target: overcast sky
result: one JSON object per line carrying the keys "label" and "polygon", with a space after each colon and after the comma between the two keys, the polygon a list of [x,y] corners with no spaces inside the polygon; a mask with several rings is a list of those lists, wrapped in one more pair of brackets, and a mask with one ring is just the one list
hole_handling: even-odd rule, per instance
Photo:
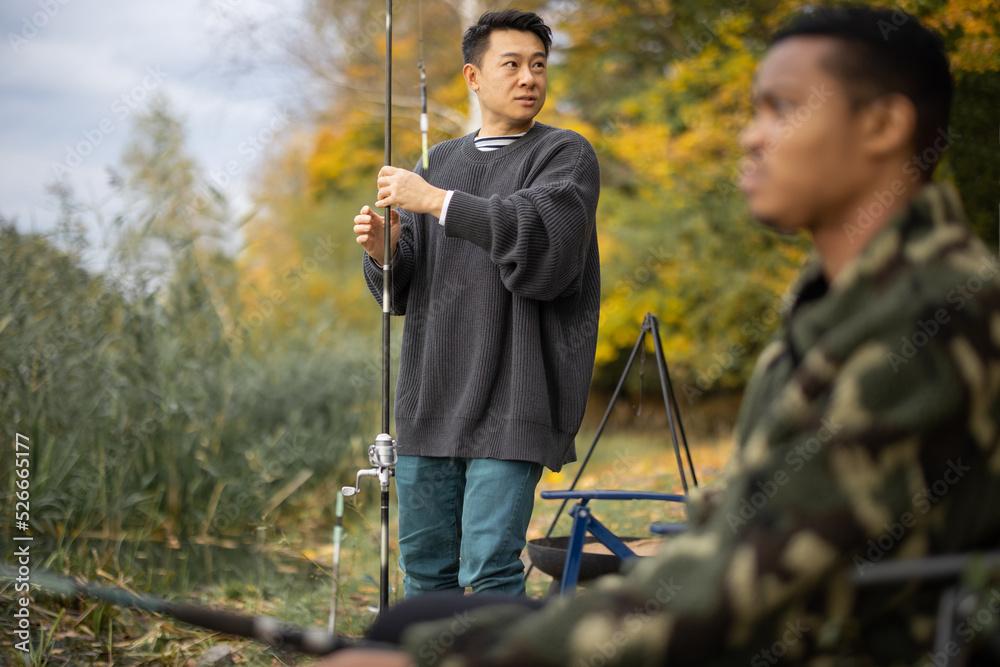
{"label": "overcast sky", "polygon": [[[248,148],[248,137],[270,137],[267,130],[287,107],[290,84],[279,75],[238,74],[220,58],[220,36],[233,12],[252,12],[262,9],[251,0],[2,0],[0,14],[0,215],[17,220],[20,229],[42,231],[51,227],[54,206],[44,187],[63,174],[79,199],[97,201],[108,192],[105,168],[119,163],[135,114],[145,108],[152,91],[165,92],[187,130],[188,148],[204,170],[219,172],[235,160],[241,173],[223,192],[239,205],[246,202],[245,174],[259,165],[260,154]],[[283,6],[294,7],[298,0],[288,0]]]}

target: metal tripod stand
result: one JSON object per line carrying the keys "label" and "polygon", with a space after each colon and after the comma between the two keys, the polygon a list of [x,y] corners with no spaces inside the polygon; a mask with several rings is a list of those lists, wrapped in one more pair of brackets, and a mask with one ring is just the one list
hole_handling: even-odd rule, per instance
{"label": "metal tripod stand", "polygon": [[[693,485],[698,486],[697,479],[686,437],[666,363],[659,330],[659,322],[654,314],[647,312],[641,324],[640,333],[634,346],[594,438],[568,490],[574,491],[601,436],[630,371],[640,350],[645,351],[646,335],[652,335],[655,355],[668,421],[684,494],[688,493],[688,485],[679,445],[683,445]],[[563,500],[544,537],[550,538],[555,527],[566,507],[569,499]],[[534,567],[533,563],[525,572],[525,577],[529,576]]]}

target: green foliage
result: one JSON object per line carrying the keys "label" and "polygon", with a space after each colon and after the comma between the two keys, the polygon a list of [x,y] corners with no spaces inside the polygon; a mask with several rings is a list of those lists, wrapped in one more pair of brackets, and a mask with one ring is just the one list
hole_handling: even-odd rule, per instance
{"label": "green foliage", "polygon": [[[748,378],[755,357],[778,324],[782,297],[811,249],[805,234],[785,239],[753,223],[735,183],[742,152],[737,138],[750,117],[749,96],[753,72],[772,32],[804,3],[795,0],[551,0],[518,6],[539,12],[557,31],[549,71],[549,98],[539,120],[580,131],[595,145],[601,163],[602,192],[598,218],[604,287],[594,388],[611,389],[647,310],[660,316],[669,361],[692,398],[708,392],[739,390]],[[382,33],[378,26],[384,7],[374,0],[353,0],[349,3],[310,2],[305,43],[319,35],[345,45],[341,54],[302,56],[311,73],[333,82],[336,91],[312,136],[289,146],[284,161],[273,161],[260,197],[270,210],[248,233],[253,242],[244,256],[244,277],[263,295],[270,275],[285,270],[287,256],[298,257],[320,221],[351,247],[350,218],[371,199],[375,174],[383,160]],[[902,0],[900,6],[943,33],[958,83],[953,129],[964,138],[950,148],[939,176],[957,181],[976,229],[995,248],[995,161],[990,158],[989,102],[997,97],[999,18],[976,0]],[[424,3],[424,28],[435,37],[424,41],[432,144],[475,130],[467,117],[469,100],[455,56],[463,28],[496,2],[475,0],[465,3]],[[414,5],[395,8],[393,141],[394,164],[408,166],[418,159],[418,26]],[[345,250],[346,272],[317,273],[310,292],[338,301],[344,319],[361,330],[372,307],[353,257]],[[285,315],[309,318],[306,301],[289,303]],[[336,282],[318,280],[333,274]]]}
{"label": "green foliage", "polygon": [[801,237],[783,239],[753,223],[735,185],[740,149],[736,138],[749,116],[748,93],[755,60],[762,53],[769,22],[787,10],[750,3],[664,3],[641,0],[624,4],[600,1],[587,4],[589,21],[567,20],[559,25],[570,35],[565,64],[552,76],[572,78],[563,95],[575,114],[596,129],[591,137],[599,151],[604,176],[599,214],[604,290],[595,386],[608,389],[619,373],[645,311],[659,315],[667,357],[686,396],[692,401],[710,391],[740,388],[747,380],[753,360],[776,325],[780,297],[805,257],[807,242]]}
{"label": "green foliage", "polygon": [[[754,359],[778,323],[782,297],[810,249],[805,235],[783,239],[752,222],[735,184],[741,151],[737,139],[748,118],[751,76],[771,32],[802,3],[776,0],[709,1],[593,0],[586,2],[550,2],[542,14],[553,15],[566,38],[551,76],[563,112],[593,130],[584,131],[598,149],[603,177],[599,219],[604,287],[595,387],[608,389],[617,377],[647,309],[660,316],[667,357],[689,402],[708,392],[740,388],[747,381]],[[996,202],[997,165],[990,152],[995,130],[988,112],[999,95],[998,16],[973,0],[956,0],[947,3],[916,0],[901,5],[944,34],[957,82],[952,128],[960,137],[950,149],[940,176],[956,180],[975,228],[991,247],[997,247]]]}
{"label": "green foliage", "polygon": [[[310,345],[310,333],[249,345],[237,323],[247,315],[239,299],[236,262],[219,251],[215,240],[226,233],[225,201],[201,197],[197,169],[183,151],[183,133],[163,102],[138,120],[136,141],[127,156],[121,196],[126,208],[113,216],[116,242],[111,268],[99,273],[85,268],[79,255],[60,248],[58,240],[20,232],[9,222],[0,220],[0,410],[5,416],[0,435],[7,445],[0,450],[0,512],[14,516],[13,444],[17,433],[30,438],[30,509],[32,534],[74,559],[74,541],[84,550],[86,538],[177,541],[248,536],[254,525],[272,525],[298,509],[302,490],[325,486],[333,477],[349,478],[360,459],[362,423],[376,391],[349,335],[321,348]],[[79,210],[63,190],[63,230],[74,230]],[[2,531],[9,538],[15,527],[7,522]],[[85,570],[86,554],[73,569]],[[80,236],[70,236],[82,253]]]}
{"label": "green foliage", "polygon": [[[149,536],[240,534],[261,515],[273,493],[302,469],[331,476],[359,430],[358,408],[366,396],[347,380],[362,371],[356,363],[294,344],[261,358],[238,354],[226,338],[201,283],[189,277],[172,282],[166,298],[154,292],[128,300],[104,277],[89,274],[39,236],[21,235],[8,224],[0,228],[0,253],[5,259],[0,280],[0,304],[6,315],[0,348],[0,409],[13,418],[4,422],[4,441],[13,442],[15,432],[28,436],[32,442],[31,513],[34,529],[48,535],[97,532],[116,536],[120,531]],[[3,449],[5,504],[12,501],[11,447]]]}
{"label": "green foliage", "polygon": [[[946,163],[952,170],[969,219],[977,233],[994,253],[1000,248],[1000,233],[997,216],[997,186],[1000,181],[1000,169],[995,152],[996,130],[995,104],[1000,98],[1000,72],[992,71],[983,73],[969,72],[957,77],[951,124],[953,133],[957,135],[954,144],[946,154]],[[994,104],[983,104],[987,100],[992,100]]]}
{"label": "green foliage", "polygon": [[[646,310],[661,317],[670,363],[676,366],[679,380],[701,392],[742,386],[753,359],[777,320],[759,325],[761,316],[776,302],[804,256],[805,239],[782,240],[752,224],[735,186],[739,130],[747,117],[750,77],[770,24],[753,16],[780,13],[771,3],[667,3],[657,0],[575,2],[564,0],[524,8],[539,10],[558,31],[550,75],[550,97],[539,120],[577,130],[589,138],[599,152],[603,178],[599,223],[604,291],[595,387],[610,389]],[[309,277],[308,292],[338,305],[344,323],[377,332],[376,311],[364,285],[350,223],[360,206],[371,203],[374,175],[381,163],[382,110],[378,105],[381,34],[359,34],[365,19],[381,11],[378,3],[360,0],[349,5],[311,4],[310,22],[364,48],[346,48],[334,78],[339,95],[311,139],[288,145],[284,159],[272,162],[260,194],[267,212],[247,228],[249,244],[241,260],[245,302],[256,306],[286,292],[275,278],[299,266],[324,234],[343,241],[334,268],[326,265]],[[434,26],[435,39],[425,41],[433,142],[458,136],[470,129],[460,121],[468,97],[454,56],[467,18],[447,3],[428,3],[424,13],[425,26]],[[413,7],[400,9],[396,16],[394,140],[396,165],[416,162],[416,82],[417,32]],[[289,302],[271,323],[282,328],[311,318],[310,302],[289,294]],[[330,67],[317,55],[312,68]],[[477,10],[493,9],[493,3],[477,2]],[[716,372],[720,355],[729,359]]]}

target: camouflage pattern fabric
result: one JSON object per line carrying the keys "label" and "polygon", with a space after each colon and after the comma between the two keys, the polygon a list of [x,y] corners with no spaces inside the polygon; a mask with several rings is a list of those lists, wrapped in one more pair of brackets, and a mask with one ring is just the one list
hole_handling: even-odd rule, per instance
{"label": "camouflage pattern fabric", "polygon": [[[607,577],[573,599],[561,599],[532,614],[510,607],[477,608],[450,622],[413,626],[404,639],[417,664],[428,666],[557,665],[581,667],[624,665],[769,665],[784,662],[818,665],[943,665],[930,651],[939,589],[915,584],[858,588],[850,580],[876,562],[1000,546],[1000,448],[998,442],[1000,367],[1000,266],[965,224],[958,197],[949,186],[927,185],[902,215],[878,232],[829,286],[816,263],[809,266],[792,292],[781,329],[760,356],[738,419],[735,457],[712,501],[695,496],[689,504],[692,531],[669,540],[657,556],[633,560],[626,574]],[[958,633],[968,644],[980,640],[984,626],[970,617]]]}

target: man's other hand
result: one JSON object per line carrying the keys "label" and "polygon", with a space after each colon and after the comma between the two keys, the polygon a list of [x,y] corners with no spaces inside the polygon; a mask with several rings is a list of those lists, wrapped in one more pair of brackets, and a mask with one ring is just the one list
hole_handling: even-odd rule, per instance
{"label": "man's other hand", "polygon": [[[377,264],[382,265],[384,252],[384,218],[375,213],[369,206],[364,206],[354,220],[354,230],[357,242],[361,245]],[[391,252],[390,261],[395,254],[398,244],[401,229],[398,211],[391,210]]]}

